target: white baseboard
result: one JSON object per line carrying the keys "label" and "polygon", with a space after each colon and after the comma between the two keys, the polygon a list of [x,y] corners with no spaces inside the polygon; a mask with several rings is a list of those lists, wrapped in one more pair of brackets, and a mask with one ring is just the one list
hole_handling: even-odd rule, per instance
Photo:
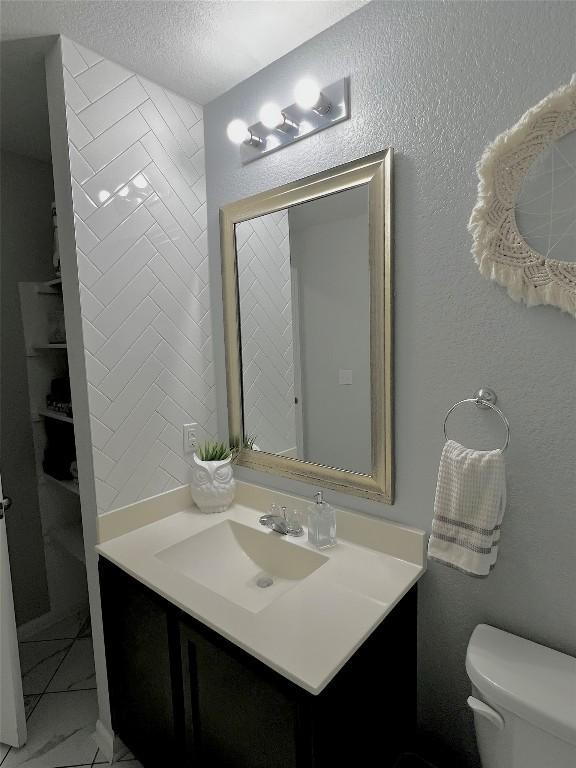
{"label": "white baseboard", "polygon": [[95,727],[95,731],[92,736],[95,742],[110,764],[113,762],[115,742],[117,740],[113,731],[103,724],[101,720],[98,720]]}

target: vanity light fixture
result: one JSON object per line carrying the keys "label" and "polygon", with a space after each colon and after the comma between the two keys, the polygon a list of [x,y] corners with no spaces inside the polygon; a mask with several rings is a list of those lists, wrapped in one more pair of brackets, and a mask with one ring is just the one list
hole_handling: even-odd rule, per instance
{"label": "vanity light fixture", "polygon": [[322,88],[311,78],[303,78],[297,82],[294,92],[295,103],[283,108],[271,100],[263,104],[259,112],[259,122],[249,126],[242,119],[234,119],[228,124],[227,131],[228,139],[240,147],[241,162],[245,164],[348,119],[350,115],[350,109],[348,79],[344,78],[328,86]]}
{"label": "vanity light fixture", "polygon": [[315,81],[309,78],[304,78],[297,83],[294,92],[294,97],[297,105],[304,110],[311,110],[320,115],[325,115],[332,109],[332,104],[321,91]]}
{"label": "vanity light fixture", "polygon": [[259,116],[261,123],[267,128],[272,130],[275,129],[284,131],[297,130],[298,124],[288,118],[276,103],[272,102],[267,102],[260,108]]}
{"label": "vanity light fixture", "polygon": [[242,119],[234,119],[227,125],[227,135],[230,141],[235,144],[240,145],[244,144],[254,146],[263,146],[266,142],[252,131]]}

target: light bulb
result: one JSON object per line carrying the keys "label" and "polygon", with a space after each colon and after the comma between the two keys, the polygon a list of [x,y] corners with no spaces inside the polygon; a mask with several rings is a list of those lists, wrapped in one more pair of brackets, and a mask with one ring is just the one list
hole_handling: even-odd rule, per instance
{"label": "light bulb", "polygon": [[316,106],[320,99],[321,95],[320,89],[314,81],[306,77],[298,82],[295,88],[294,95],[296,103],[303,109],[311,109]]}
{"label": "light bulb", "polygon": [[234,119],[227,125],[227,136],[231,142],[238,145],[251,140],[251,133],[248,128],[247,124],[242,120],[238,119]]}
{"label": "light bulb", "polygon": [[276,129],[284,123],[284,116],[281,110],[277,104],[273,102],[267,102],[260,108],[259,117],[264,126],[270,129]]}

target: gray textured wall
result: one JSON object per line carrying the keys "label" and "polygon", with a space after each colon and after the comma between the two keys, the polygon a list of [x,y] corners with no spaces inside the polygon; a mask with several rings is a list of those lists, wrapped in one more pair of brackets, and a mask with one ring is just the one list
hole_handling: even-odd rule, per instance
{"label": "gray textured wall", "polygon": [[[569,3],[372,3],[212,102],[205,110],[210,248],[214,302],[219,300],[218,208],[224,204],[390,146],[395,148],[396,304],[396,505],[373,505],[328,493],[333,501],[429,530],[445,410],[455,401],[470,394],[480,385],[494,386],[512,425],[512,444],[507,455],[510,499],[496,571],[486,580],[476,580],[433,564],[420,585],[420,720],[422,728],[455,751],[460,765],[476,765],[472,721],[465,704],[468,686],[464,668],[466,641],[477,622],[488,622],[567,652],[576,653],[576,470],[576,321],[555,308],[527,308],[511,301],[502,289],[482,279],[471,257],[467,222],[476,197],[475,164],[486,144],[555,87],[569,80],[575,65],[576,5]],[[290,103],[293,84],[304,74],[313,74],[323,83],[351,76],[352,120],[245,167],[239,165],[238,150],[226,140],[225,127],[233,116],[254,120],[260,104],[272,97],[281,104]],[[503,438],[499,426],[485,414],[469,414],[454,419],[455,436],[483,448]],[[241,475],[276,487],[311,494],[311,487],[245,472]],[[216,329],[220,412],[225,406],[221,326]]]}
{"label": "gray textured wall", "polygon": [[3,491],[13,499],[13,508],[6,518],[10,553],[15,609],[18,624],[23,624],[46,613],[50,609],[38,491],[27,377],[27,368],[18,282],[50,280],[53,276],[52,261],[52,227],[51,204],[54,197],[51,164],[2,150],[1,157],[1,288],[1,408],[0,455]]}

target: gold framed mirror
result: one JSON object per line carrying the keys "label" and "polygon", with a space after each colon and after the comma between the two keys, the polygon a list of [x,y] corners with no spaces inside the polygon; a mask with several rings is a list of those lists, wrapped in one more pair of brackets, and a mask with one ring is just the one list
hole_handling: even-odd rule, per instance
{"label": "gold framed mirror", "polygon": [[229,435],[241,444],[236,463],[243,466],[386,503],[393,503],[392,169],[392,148],[225,206],[220,211],[220,224]]}

